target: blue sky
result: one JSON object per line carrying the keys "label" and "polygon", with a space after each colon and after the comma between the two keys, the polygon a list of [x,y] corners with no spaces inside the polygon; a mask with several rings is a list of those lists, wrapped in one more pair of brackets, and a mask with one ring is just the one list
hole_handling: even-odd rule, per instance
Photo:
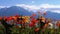
{"label": "blue sky", "polygon": [[13,6],[17,4],[24,4],[31,5],[35,5],[46,4],[56,5],[60,5],[60,0],[0,0],[0,5],[7,6]]}
{"label": "blue sky", "polygon": [[[0,0],[0,8],[10,7],[13,6],[17,6],[22,7],[28,10],[34,10],[32,11],[38,10],[42,8],[46,9],[47,8],[60,8],[60,0]],[[51,10],[55,12],[60,13],[60,10]]]}

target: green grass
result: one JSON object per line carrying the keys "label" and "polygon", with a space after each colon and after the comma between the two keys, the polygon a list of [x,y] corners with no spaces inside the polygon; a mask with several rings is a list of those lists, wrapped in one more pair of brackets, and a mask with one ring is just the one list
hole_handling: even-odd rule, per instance
{"label": "green grass", "polygon": [[[11,34],[30,34],[28,33],[33,34],[35,34],[35,28],[37,27],[30,28],[28,27],[24,28],[20,29],[22,28],[17,28],[13,27],[12,30]],[[46,28],[41,30],[41,34],[44,34],[42,33],[47,34],[60,34],[60,28],[54,29],[55,28],[51,29]],[[0,25],[0,34],[4,34],[5,32],[5,27],[4,29],[3,25]],[[38,34],[37,32],[36,34]],[[44,32],[43,33],[43,31],[44,31]]]}

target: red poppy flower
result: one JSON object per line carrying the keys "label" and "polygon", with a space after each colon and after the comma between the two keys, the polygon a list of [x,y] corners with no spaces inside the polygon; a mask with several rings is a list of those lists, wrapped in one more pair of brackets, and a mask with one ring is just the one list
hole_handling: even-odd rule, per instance
{"label": "red poppy flower", "polygon": [[56,26],[60,27],[60,20],[58,20],[56,24]]}
{"label": "red poppy flower", "polygon": [[35,30],[37,33],[40,29],[41,28],[36,28]]}
{"label": "red poppy flower", "polygon": [[60,27],[60,23],[56,23],[56,26]]}
{"label": "red poppy flower", "polygon": [[15,17],[19,17],[18,13],[17,15],[16,13]]}
{"label": "red poppy flower", "polygon": [[0,15],[0,20],[2,20],[2,17]]}
{"label": "red poppy flower", "polygon": [[32,27],[35,25],[32,23],[30,23],[29,26]]}
{"label": "red poppy flower", "polygon": [[33,19],[32,17],[31,22],[35,24],[36,23],[36,19],[34,17]]}
{"label": "red poppy flower", "polygon": [[15,26],[15,28],[19,28],[19,26]]}
{"label": "red poppy flower", "polygon": [[7,16],[4,16],[5,19],[7,19]]}
{"label": "red poppy flower", "polygon": [[7,18],[7,21],[9,21],[13,18],[11,16]]}
{"label": "red poppy flower", "polygon": [[36,16],[36,14],[32,14],[32,16]]}

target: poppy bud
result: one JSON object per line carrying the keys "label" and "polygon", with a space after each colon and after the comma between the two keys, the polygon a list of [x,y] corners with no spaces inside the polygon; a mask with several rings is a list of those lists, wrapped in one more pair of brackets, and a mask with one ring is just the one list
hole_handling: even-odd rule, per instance
{"label": "poppy bud", "polygon": [[46,15],[46,11],[45,10],[43,14]]}

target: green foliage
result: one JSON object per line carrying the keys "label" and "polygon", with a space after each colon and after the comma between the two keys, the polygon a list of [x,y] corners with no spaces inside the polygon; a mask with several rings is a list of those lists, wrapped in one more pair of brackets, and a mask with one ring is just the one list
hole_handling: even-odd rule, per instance
{"label": "green foliage", "polygon": [[[28,27],[24,28],[20,29],[22,28],[17,28],[13,27],[12,30],[11,34],[35,34],[35,28],[37,27],[31,27],[33,28]],[[41,34],[44,34],[42,33],[47,34],[60,34],[60,28],[54,29],[55,28],[51,29],[45,28],[41,30]],[[0,24],[0,34],[4,34],[5,32],[5,27],[4,29],[3,25]],[[44,32],[43,33],[43,31],[44,31]]]}

